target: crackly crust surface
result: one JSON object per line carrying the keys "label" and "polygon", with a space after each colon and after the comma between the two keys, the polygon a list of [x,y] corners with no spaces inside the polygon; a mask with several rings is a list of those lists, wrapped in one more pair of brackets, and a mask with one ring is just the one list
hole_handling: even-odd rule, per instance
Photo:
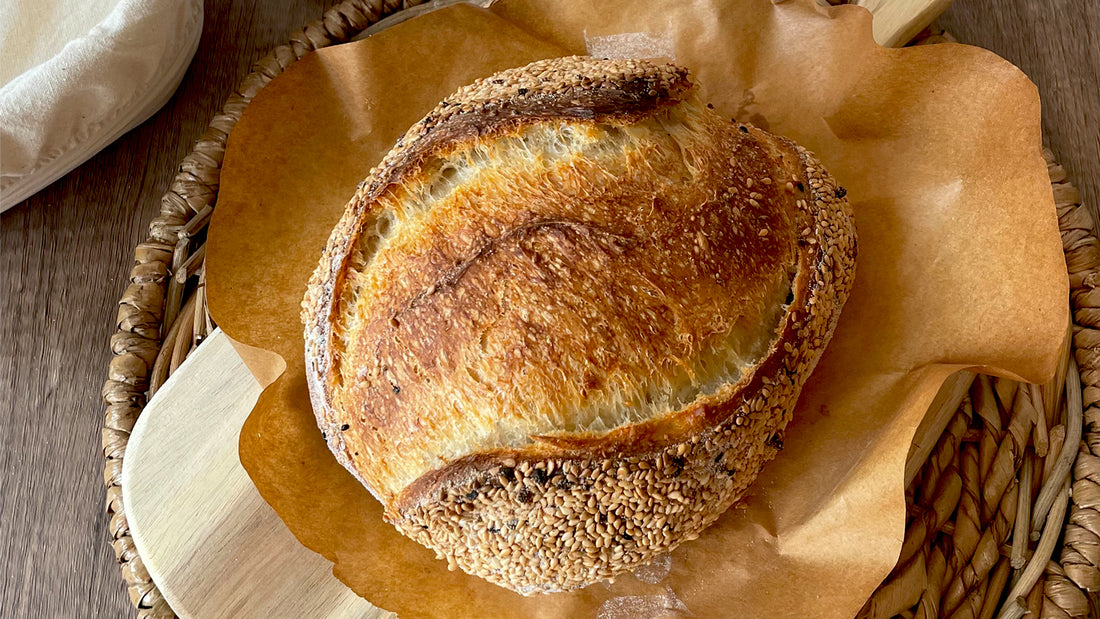
{"label": "crackly crust surface", "polygon": [[695,99],[687,72],[677,67],[576,57],[542,61],[481,80],[450,97],[407,133],[361,185],[333,233],[303,302],[309,386],[318,422],[335,456],[385,505],[387,520],[455,566],[522,593],[566,590],[608,578],[696,536],[737,499],[778,450],[798,392],[824,347],[852,282],[856,239],[843,193],[808,152],[785,140],[720,117]]}

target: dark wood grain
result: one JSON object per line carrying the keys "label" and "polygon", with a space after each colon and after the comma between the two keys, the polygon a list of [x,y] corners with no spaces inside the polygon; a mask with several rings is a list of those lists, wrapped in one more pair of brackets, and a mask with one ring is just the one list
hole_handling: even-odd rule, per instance
{"label": "dark wood grain", "polygon": [[[207,0],[203,39],[195,59],[177,94],[162,111],[82,166],[0,218],[0,544],[0,617],[112,617],[133,615],[108,542],[99,436],[102,412],[99,391],[105,375],[117,301],[125,285],[133,248],[143,237],[177,163],[186,154],[230,89],[246,74],[252,61],[331,5],[333,0]],[[1091,0],[958,0],[942,22],[963,41],[989,47],[1020,66],[1038,85],[1044,101],[1044,128],[1047,140],[1092,206],[1100,200],[1100,4]]]}
{"label": "dark wood grain", "polygon": [[175,168],[227,95],[247,73],[252,62],[308,22],[317,19],[333,0],[207,0],[201,44],[179,90],[164,109],[77,169],[0,218],[0,491],[0,617],[121,617],[134,615],[108,542],[100,432],[103,411],[100,392],[109,359],[108,338],[114,330],[116,304],[126,284],[134,246],[142,240]]}

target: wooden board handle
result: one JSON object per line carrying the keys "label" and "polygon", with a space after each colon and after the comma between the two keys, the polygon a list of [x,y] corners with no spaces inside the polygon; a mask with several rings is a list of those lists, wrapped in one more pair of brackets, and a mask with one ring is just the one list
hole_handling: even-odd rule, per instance
{"label": "wooden board handle", "polygon": [[950,4],[950,0],[856,0],[852,3],[866,8],[874,15],[873,32],[876,42],[887,47],[899,47],[904,45],[940,15]]}

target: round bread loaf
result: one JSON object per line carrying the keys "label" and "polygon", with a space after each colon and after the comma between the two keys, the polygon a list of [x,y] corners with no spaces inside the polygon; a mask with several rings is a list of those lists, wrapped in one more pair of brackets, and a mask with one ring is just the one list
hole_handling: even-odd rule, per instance
{"label": "round bread loaf", "polygon": [[303,301],[308,384],[318,424],[337,459],[384,505],[386,520],[455,567],[524,594],[574,589],[615,576],[697,537],[736,501],[778,451],[798,393],[828,342],[853,280],[857,237],[844,193],[810,153],[788,140],[724,118],[700,102],[686,69],[637,61],[571,57],[541,61],[491,76],[457,91],[412,128],[361,184],[331,236]]}

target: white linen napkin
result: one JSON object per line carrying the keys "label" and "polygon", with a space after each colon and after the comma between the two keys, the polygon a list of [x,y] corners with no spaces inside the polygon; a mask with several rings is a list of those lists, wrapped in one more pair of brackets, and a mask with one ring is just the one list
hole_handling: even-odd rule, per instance
{"label": "white linen napkin", "polygon": [[0,0],[0,210],[7,210],[73,169],[163,106],[179,84],[197,48],[202,29],[203,0]]}

